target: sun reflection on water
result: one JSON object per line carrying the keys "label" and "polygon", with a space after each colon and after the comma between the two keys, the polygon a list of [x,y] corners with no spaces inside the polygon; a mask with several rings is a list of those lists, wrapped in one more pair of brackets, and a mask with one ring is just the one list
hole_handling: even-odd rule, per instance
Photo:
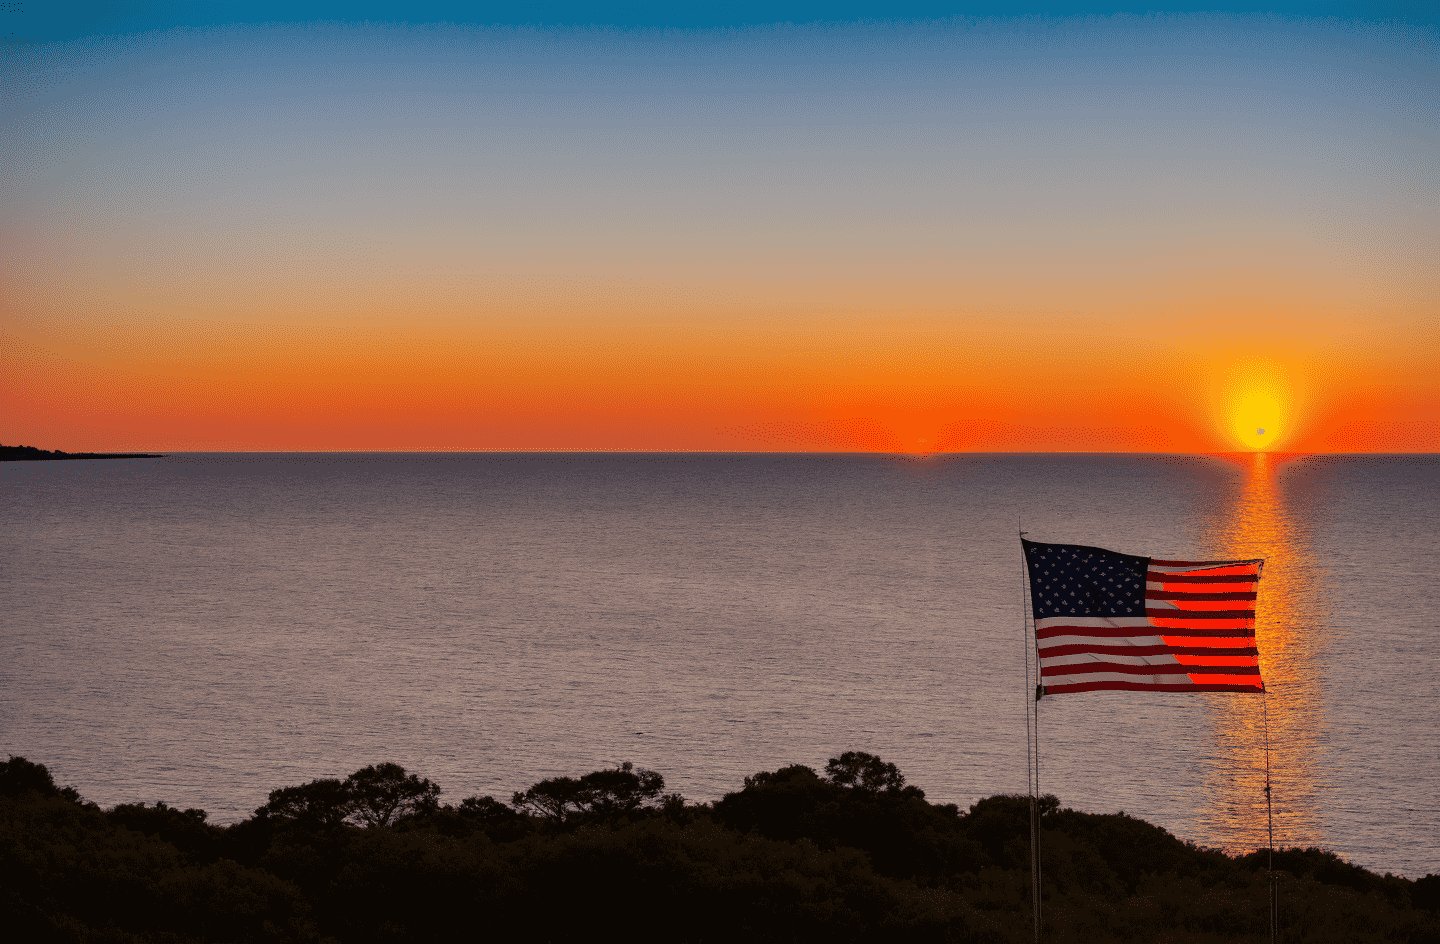
{"label": "sun reflection on water", "polygon": [[[1287,507],[1279,472],[1291,458],[1259,452],[1242,458],[1244,479],[1235,505],[1218,525],[1218,544],[1227,558],[1266,558],[1258,599],[1256,634],[1263,676],[1267,685],[1276,846],[1322,845],[1322,830],[1316,799],[1316,754],[1321,735],[1322,694],[1316,669],[1320,628],[1325,625],[1316,563],[1307,545],[1305,530]],[[1215,756],[1197,824],[1199,841],[1236,853],[1266,846],[1264,734],[1261,701],[1255,697],[1214,695]]]}

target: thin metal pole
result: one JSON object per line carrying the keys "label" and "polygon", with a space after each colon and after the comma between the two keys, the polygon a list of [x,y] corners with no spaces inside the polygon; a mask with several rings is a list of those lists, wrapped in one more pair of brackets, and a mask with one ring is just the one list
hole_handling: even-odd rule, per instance
{"label": "thin metal pole", "polygon": [[1036,814],[1034,783],[1034,769],[1032,748],[1031,705],[1032,678],[1031,669],[1031,654],[1028,624],[1027,564],[1024,552],[1024,530],[1017,517],[1017,529],[1020,539],[1021,558],[1020,581],[1022,608],[1022,650],[1025,678],[1025,743],[1027,766],[1027,791],[1029,811],[1030,895],[1032,906],[1033,930],[1035,943],[1039,942],[1039,918],[1035,909],[1037,900],[1034,866],[1035,862],[1034,849]]}
{"label": "thin metal pole", "polygon": [[1037,944],[1039,940],[1039,931],[1043,910],[1042,828],[1043,822],[1039,806],[1041,796],[1039,719],[1038,710],[1043,690],[1037,640],[1035,640],[1035,676],[1036,686],[1033,699],[1034,765],[1034,799],[1032,803],[1034,828],[1035,923],[1036,927],[1035,938]]}
{"label": "thin metal pole", "polygon": [[1273,866],[1274,848],[1274,835],[1270,744],[1268,722],[1268,691],[1263,691],[1262,696],[1262,709],[1265,764],[1265,784],[1264,789],[1267,812],[1267,873],[1269,897],[1269,927],[1271,944],[1276,944],[1278,932],[1278,890]]}
{"label": "thin metal pole", "polygon": [[[1027,777],[1027,792],[1033,793],[1033,762],[1031,752],[1031,715],[1030,694],[1032,686],[1031,679],[1031,654],[1028,627],[1028,615],[1027,568],[1022,543],[1020,583],[1022,606],[1022,650],[1025,678],[1026,696],[1025,705]],[[1022,542],[1025,533],[1022,529],[1020,533]]]}
{"label": "thin metal pole", "polygon": [[[1027,780],[1027,790],[1029,795],[1030,859],[1033,938],[1035,944],[1039,944],[1041,919],[1041,890],[1039,860],[1038,765],[1038,712],[1032,720],[1031,712],[1035,710],[1034,697],[1039,676],[1038,652],[1032,652],[1028,582],[1028,565],[1024,555],[1024,538],[1026,533],[1017,521],[1021,543],[1022,639],[1025,669]],[[1032,654],[1036,657],[1032,675]]]}

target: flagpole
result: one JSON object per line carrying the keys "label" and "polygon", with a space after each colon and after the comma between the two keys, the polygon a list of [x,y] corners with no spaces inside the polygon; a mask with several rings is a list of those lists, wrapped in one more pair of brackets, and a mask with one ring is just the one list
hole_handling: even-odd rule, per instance
{"label": "flagpole", "polygon": [[[1267,823],[1267,879],[1269,902],[1269,920],[1270,944],[1276,944],[1278,937],[1279,911],[1278,898],[1278,887],[1274,870],[1273,789],[1268,714],[1268,698],[1269,686],[1262,681],[1261,688],[1263,742],[1265,763],[1265,778],[1264,791],[1266,803]],[[1257,578],[1263,571],[1265,560],[1261,558],[1258,563]]]}
{"label": "flagpole", "polygon": [[1034,825],[1034,862],[1035,902],[1034,906],[1035,940],[1038,944],[1040,937],[1040,925],[1043,917],[1042,816],[1039,804],[1042,795],[1041,790],[1040,742],[1039,729],[1039,704],[1044,692],[1038,647],[1038,638],[1034,632],[1033,610],[1031,614],[1032,642],[1034,646],[1035,688],[1032,703],[1034,714],[1033,722],[1034,742],[1034,795],[1032,802]]}
{"label": "flagpole", "polygon": [[[1022,641],[1025,673],[1027,782],[1027,790],[1029,794],[1030,858],[1033,939],[1036,944],[1040,941],[1041,907],[1041,892],[1039,860],[1038,767],[1038,711],[1032,691],[1032,678],[1035,685],[1034,692],[1038,692],[1039,667],[1037,650],[1033,677],[1031,672],[1032,658],[1027,579],[1027,565],[1024,554],[1024,540],[1026,533],[1017,518],[1017,528],[1021,541]],[[1032,711],[1036,712],[1032,723]]]}
{"label": "flagpole", "polygon": [[1031,799],[1033,902],[1034,940],[1039,944],[1043,907],[1043,876],[1041,860],[1041,830],[1042,820],[1039,807],[1040,785],[1038,720],[1038,696],[1034,699],[1035,707],[1034,729],[1035,771],[1034,777],[1035,787]]}
{"label": "flagpole", "polygon": [[1268,689],[1262,691],[1262,717],[1265,763],[1265,783],[1264,790],[1267,812],[1267,874],[1269,897],[1269,927],[1271,944],[1276,944],[1278,931],[1278,892],[1273,865],[1274,839],[1270,740],[1268,722]]}

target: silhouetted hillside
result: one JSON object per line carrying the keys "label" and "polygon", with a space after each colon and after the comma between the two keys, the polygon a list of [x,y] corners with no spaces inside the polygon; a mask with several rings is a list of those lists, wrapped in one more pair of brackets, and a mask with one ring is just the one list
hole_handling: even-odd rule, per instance
{"label": "silhouetted hillside", "polygon": [[[931,803],[892,766],[868,754],[846,753],[819,772],[799,765],[757,774],[717,803],[695,805],[665,791],[661,775],[629,766],[542,781],[504,801],[487,796],[442,804],[439,786],[390,763],[275,791],[248,820],[226,827],[211,825],[203,811],[134,803],[103,810],[55,784],[45,768],[16,757],[0,765],[0,904],[8,939],[31,941],[432,941],[456,939],[542,941],[1029,941],[1027,798],[987,797],[966,810]],[[1266,875],[1263,853],[1234,857],[1188,844],[1138,819],[1070,811],[1044,798],[1045,942],[1264,940]],[[1299,942],[1440,941],[1440,876],[1412,880],[1367,872],[1318,849],[1279,852],[1283,940]]]}
{"label": "silhouetted hillside", "polygon": [[23,445],[15,446],[0,445],[0,461],[72,460],[83,459],[144,458],[160,458],[164,456],[154,454],[132,453],[68,453],[60,451],[40,449],[36,447]]}

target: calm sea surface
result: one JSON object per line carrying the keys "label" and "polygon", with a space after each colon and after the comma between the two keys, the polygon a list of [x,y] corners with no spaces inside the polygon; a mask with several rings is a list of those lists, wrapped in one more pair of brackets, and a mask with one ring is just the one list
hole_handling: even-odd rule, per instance
{"label": "calm sea surface", "polygon": [[[753,772],[864,748],[893,761],[934,800],[967,804],[984,795],[1026,789],[1019,519],[1035,539],[1098,544],[1158,557],[1267,556],[1258,634],[1267,681],[1279,843],[1325,845],[1368,867],[1417,875],[1440,869],[1440,557],[1440,457],[1313,457],[964,456],[917,460],[879,456],[665,455],[180,455],[159,460],[5,463],[0,474],[0,749],[41,761],[95,802],[156,801],[202,806],[221,822],[247,815],[272,789],[390,759],[438,780],[450,801],[479,792],[505,797],[539,779],[633,759],[691,799],[715,799]],[[1080,810],[1131,812],[1195,841],[1234,850],[1264,845],[1262,701],[1257,695],[1099,693],[1055,697],[1040,705],[1043,788]]]}

